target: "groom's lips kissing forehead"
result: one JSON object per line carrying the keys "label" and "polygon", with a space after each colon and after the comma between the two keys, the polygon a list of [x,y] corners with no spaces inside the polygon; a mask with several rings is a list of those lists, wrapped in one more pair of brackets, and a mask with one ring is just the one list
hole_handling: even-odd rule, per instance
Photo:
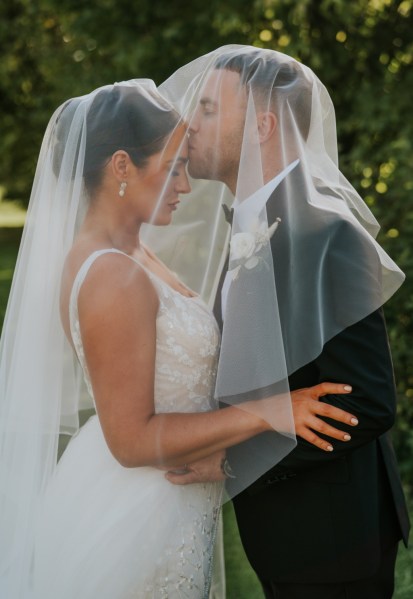
{"label": "groom's lips kissing forehead", "polygon": [[195,138],[194,132],[190,131],[188,137],[188,148],[189,150],[194,149],[195,145],[194,144],[194,136]]}

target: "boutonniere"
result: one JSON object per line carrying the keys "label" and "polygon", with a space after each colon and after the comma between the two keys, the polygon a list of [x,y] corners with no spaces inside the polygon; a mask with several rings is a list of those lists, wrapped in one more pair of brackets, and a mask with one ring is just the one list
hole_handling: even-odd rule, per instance
{"label": "boutonniere", "polygon": [[266,262],[264,258],[258,254],[269,241],[279,226],[281,219],[277,218],[273,224],[269,227],[264,223],[253,225],[249,231],[237,233],[232,236],[230,243],[230,261],[236,265],[232,272],[232,279],[236,281],[242,268],[249,270],[255,269],[258,266],[265,266]]}

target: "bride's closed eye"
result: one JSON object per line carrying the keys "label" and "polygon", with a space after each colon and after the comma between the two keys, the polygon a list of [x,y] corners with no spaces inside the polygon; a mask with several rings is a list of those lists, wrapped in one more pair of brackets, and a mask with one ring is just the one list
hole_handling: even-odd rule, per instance
{"label": "bride's closed eye", "polygon": [[174,177],[178,177],[181,173],[182,172],[186,173],[186,168],[188,161],[189,160],[185,157],[179,157],[174,160],[169,162],[167,168],[168,172]]}

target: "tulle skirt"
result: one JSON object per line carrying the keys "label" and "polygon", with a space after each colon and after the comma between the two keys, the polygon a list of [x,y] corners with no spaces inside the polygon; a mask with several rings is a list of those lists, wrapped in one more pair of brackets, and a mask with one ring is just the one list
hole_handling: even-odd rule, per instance
{"label": "tulle skirt", "polygon": [[220,508],[222,485],[218,483],[174,486],[166,480],[162,471],[148,467],[130,469],[122,467],[112,456],[107,446],[97,417],[93,416],[71,441],[58,465],[56,473],[47,490],[36,530],[33,577],[33,595],[35,599],[140,599],[181,598],[200,599],[208,596],[213,548]]}

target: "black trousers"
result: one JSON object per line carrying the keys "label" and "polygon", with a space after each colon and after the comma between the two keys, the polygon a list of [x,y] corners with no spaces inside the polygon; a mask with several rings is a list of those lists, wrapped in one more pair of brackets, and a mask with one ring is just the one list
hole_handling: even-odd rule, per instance
{"label": "black trousers", "polygon": [[266,599],[392,599],[394,588],[394,572],[398,546],[398,543],[393,545],[383,554],[379,569],[373,577],[350,582],[331,584],[310,584],[278,583],[271,581],[260,580],[263,587]]}

